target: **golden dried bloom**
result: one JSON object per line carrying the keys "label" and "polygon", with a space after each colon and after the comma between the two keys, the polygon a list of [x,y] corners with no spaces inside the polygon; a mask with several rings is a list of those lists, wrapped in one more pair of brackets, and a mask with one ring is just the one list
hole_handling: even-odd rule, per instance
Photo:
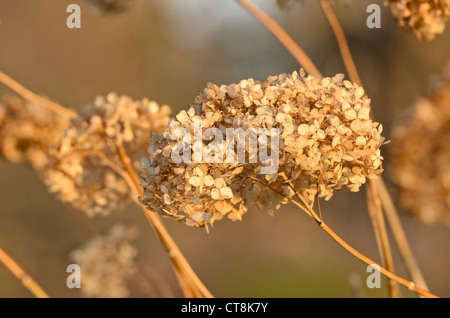
{"label": "golden dried bloom", "polygon": [[80,266],[81,274],[81,286],[80,291],[83,297],[114,298],[121,298],[128,297],[130,293],[126,283],[135,270],[135,259],[137,252],[136,246],[131,245],[136,236],[136,231],[128,229],[122,225],[115,225],[106,236],[98,236],[94,238],[82,248],[73,251],[70,255],[71,260],[75,263]]}
{"label": "golden dried bloom", "polygon": [[117,145],[123,145],[129,156],[136,155],[136,150],[148,145],[148,135],[151,131],[160,132],[168,123],[170,110],[167,105],[161,107],[155,102],[144,99],[140,101],[133,100],[129,97],[111,93],[104,97],[97,97],[93,104],[84,108],[79,117],[72,120],[71,124],[64,133],[59,143],[49,150],[50,163],[48,168],[45,172],[45,182],[51,192],[56,193],[61,201],[70,203],[75,207],[91,216],[98,214],[106,215],[123,207],[129,199],[129,188],[116,169],[125,170],[117,156]]}
{"label": "golden dried bloom", "polygon": [[139,0],[86,0],[90,3],[101,10],[102,12],[109,13],[118,14],[116,13],[121,13],[127,10],[137,2]]}
{"label": "golden dried bloom", "polygon": [[400,26],[413,34],[420,40],[433,40],[437,34],[442,34],[445,28],[445,24],[450,20],[450,0],[387,0],[386,4],[390,5],[392,14]]}
{"label": "golden dried bloom", "polygon": [[450,125],[450,63],[446,72],[439,83],[433,89],[429,97],[420,99],[416,102],[413,112],[408,120],[394,130],[391,156],[393,164],[392,174],[394,182],[399,186],[400,203],[405,210],[415,215],[422,221],[426,223],[442,222],[450,226]]}
{"label": "golden dried bloom", "polygon": [[[195,100],[195,104],[186,111],[182,111],[169,124],[162,134],[151,134],[154,145],[150,159],[142,159],[146,177],[143,183],[144,194],[140,199],[141,203],[164,216],[172,217],[189,225],[202,226],[210,224],[226,215],[233,220],[240,220],[245,212],[247,199],[250,195],[257,205],[271,213],[294,194],[291,185],[312,203],[318,190],[320,197],[330,198],[334,190],[345,189],[357,192],[367,178],[373,179],[382,172],[380,147],[384,140],[381,136],[382,126],[370,120],[370,101],[361,87],[348,81],[343,81],[343,74],[321,80],[308,76],[301,69],[301,73],[285,74],[270,77],[264,82],[248,79],[236,84],[218,86],[210,83]],[[225,149],[229,149],[225,138],[219,139],[220,135],[226,136],[229,129],[241,129],[256,138],[245,146],[245,163],[239,161],[239,149],[235,153],[237,143],[232,145],[232,160],[228,161]],[[279,169],[269,174],[261,174],[269,162],[263,159],[251,147],[267,148],[269,154],[275,154]],[[180,148],[180,140],[173,137],[181,127],[187,132],[180,137],[195,140],[199,121],[203,138],[200,145],[186,143]],[[214,148],[214,154],[220,160],[195,163],[196,147],[207,152]],[[183,147],[192,149],[193,163],[174,160],[173,153],[178,154]],[[236,135],[229,140],[233,142],[246,137]],[[207,132],[215,128],[214,139]],[[278,129],[278,135],[270,129],[261,130],[270,127]],[[271,143],[279,138],[279,145]]]}
{"label": "golden dried bloom", "polygon": [[0,102],[0,156],[11,162],[16,163],[28,162],[39,173],[48,163],[46,152],[50,146],[59,140],[63,131],[68,125],[68,120],[50,111],[32,103],[15,96],[4,95]]}

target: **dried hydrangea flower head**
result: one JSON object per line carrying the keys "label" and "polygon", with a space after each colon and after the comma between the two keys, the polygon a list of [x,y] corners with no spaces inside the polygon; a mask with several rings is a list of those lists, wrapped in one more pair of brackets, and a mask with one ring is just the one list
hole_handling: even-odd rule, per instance
{"label": "dried hydrangea flower head", "polygon": [[445,24],[450,20],[450,0],[388,0],[386,3],[390,5],[392,14],[400,26],[412,33],[420,40],[433,40],[437,34],[442,34],[445,28]]}
{"label": "dried hydrangea flower head", "polygon": [[0,156],[11,162],[16,163],[28,162],[36,171],[40,172],[48,163],[46,152],[49,147],[60,139],[63,131],[68,125],[68,120],[50,111],[32,103],[15,96],[5,95],[0,102]]}
{"label": "dried hydrangea flower head", "polygon": [[137,2],[139,0],[86,0],[90,3],[101,10],[102,12],[115,14],[123,12],[127,10]]}
{"label": "dried hydrangea flower head", "polygon": [[59,143],[49,150],[50,164],[45,173],[46,183],[50,191],[56,193],[61,201],[70,203],[75,207],[91,216],[98,214],[106,215],[117,209],[121,209],[129,198],[129,190],[125,182],[119,174],[111,165],[124,169],[117,157],[116,145],[123,144],[129,156],[133,156],[136,150],[148,145],[148,135],[151,131],[160,132],[168,123],[170,110],[167,105],[161,107],[155,102],[145,99],[138,101],[133,100],[129,97],[111,93],[104,97],[97,97],[93,104],[84,108],[79,117],[72,120],[71,124],[64,133]]}
{"label": "dried hydrangea flower head", "polygon": [[[272,212],[294,195],[293,187],[312,203],[318,190],[320,197],[330,198],[334,190],[345,189],[357,192],[367,178],[373,179],[382,172],[380,147],[384,140],[381,136],[382,126],[370,120],[370,101],[360,86],[344,80],[342,74],[320,80],[306,75],[301,69],[301,73],[285,74],[270,77],[264,82],[248,79],[236,84],[218,86],[210,83],[196,99],[188,111],[182,111],[169,124],[162,134],[151,134],[155,147],[151,152],[150,160],[143,159],[142,164],[145,170],[146,177],[143,183],[144,194],[140,199],[141,203],[165,216],[172,217],[189,225],[203,226],[210,224],[226,215],[233,220],[240,220],[246,209],[246,201],[250,194],[258,206]],[[234,153],[234,160],[226,161],[226,151],[218,152],[221,160],[199,163],[174,160],[172,154],[179,151],[180,141],[173,136],[180,127],[192,134],[190,140],[195,140],[195,123],[200,121],[204,137],[200,148],[208,149],[212,143],[206,130],[216,128],[225,136],[228,129],[255,132],[264,127],[278,128],[278,135],[267,130],[257,138],[259,148],[266,147],[269,153],[277,154],[278,170],[269,174],[261,174],[262,168],[267,166],[267,161],[249,160],[254,154],[248,142],[245,147],[245,163],[239,162]],[[277,136],[279,140],[278,149],[273,148],[272,141]],[[217,144],[227,150],[226,137]],[[194,148],[191,153],[194,158],[196,143],[184,146]]]}
{"label": "dried hydrangea flower head", "polygon": [[129,290],[127,286],[127,281],[136,269],[135,260],[137,249],[132,243],[136,236],[136,231],[128,229],[122,225],[115,225],[106,236],[98,236],[94,238],[82,248],[76,250],[71,253],[70,257],[72,261],[80,266],[82,277],[82,287],[80,291],[84,297],[113,298],[123,298],[129,296]]}
{"label": "dried hydrangea flower head", "polygon": [[398,184],[399,188],[400,202],[405,210],[417,216],[422,221],[426,223],[442,222],[450,226],[450,109],[450,64],[449,64],[439,83],[433,88],[429,98],[422,98],[417,101],[412,114],[406,122],[396,128],[393,134],[392,152],[391,154],[393,165],[392,173],[394,182]]}

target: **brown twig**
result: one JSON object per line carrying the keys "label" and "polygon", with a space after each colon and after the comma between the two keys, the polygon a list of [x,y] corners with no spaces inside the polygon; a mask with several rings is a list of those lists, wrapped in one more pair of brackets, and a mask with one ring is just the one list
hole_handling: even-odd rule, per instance
{"label": "brown twig", "polygon": [[[340,245],[354,256],[369,265],[373,265],[374,264],[380,267],[380,273],[381,273],[390,279],[395,281],[424,296],[429,297],[437,297],[437,296],[417,286],[412,282],[404,279],[398,276],[381,266],[377,264],[373,261],[367,257],[357,251],[348,244],[335,233],[322,221],[320,219],[311,207],[306,203],[305,207],[316,221],[323,230],[330,236]],[[295,191],[296,195],[302,202],[306,202],[306,199],[297,191]],[[292,202],[296,202],[294,199],[288,198]]]}
{"label": "brown twig", "polygon": [[318,69],[308,56],[287,33],[282,27],[269,16],[264,12],[250,2],[246,0],[237,0],[238,3],[243,7],[265,26],[281,43],[303,67],[307,73],[321,79],[322,75]]}
{"label": "brown twig", "polygon": [[[389,271],[394,273],[394,264],[390,245],[385,222],[383,216],[383,212],[375,181],[370,179],[369,184],[369,190],[371,194],[371,198],[375,209],[375,215],[378,227],[381,243],[382,252],[383,258],[385,262],[385,266]],[[394,281],[389,280],[389,294],[391,298],[397,298],[397,287]]]}
{"label": "brown twig", "polygon": [[377,178],[377,184],[382,204],[388,221],[400,253],[407,269],[411,276],[413,281],[419,286],[424,289],[429,290],[425,280],[413,254],[409,243],[400,220],[394,204],[390,195],[382,178]]}
{"label": "brown twig", "polygon": [[[186,276],[193,287],[193,291],[197,290],[205,297],[212,298],[213,296],[198,277],[179,249],[175,242],[167,231],[160,218],[156,213],[146,209],[143,205],[139,205],[146,218],[165,248],[173,264],[180,273]],[[124,168],[129,175],[132,182],[128,181],[130,189],[131,189],[136,197],[143,195],[139,185],[139,180],[135,171],[131,164],[131,161],[122,144],[118,144],[117,147],[119,156]]]}
{"label": "brown twig", "polygon": [[379,226],[376,215],[375,206],[371,193],[372,192],[368,189],[366,192],[367,200],[368,213],[375,236],[376,241],[379,255],[380,255],[381,262],[384,267],[386,264],[383,251],[381,244],[381,238],[379,228]]}
{"label": "brown twig", "polygon": [[[369,186],[370,196],[368,193],[368,208],[371,221],[375,234],[377,245],[379,249],[383,265],[390,271],[394,273],[394,263],[386,227],[384,220],[382,208],[375,181],[373,180],[369,180]],[[320,0],[321,8],[335,35],[345,67],[352,81],[362,87],[362,83],[348,45],[345,34],[328,1]],[[390,280],[389,283],[389,294],[392,299],[397,296],[396,286],[394,282]],[[373,112],[371,108],[371,115],[373,118]],[[371,215],[371,210],[373,210],[373,215]]]}
{"label": "brown twig", "polygon": [[4,73],[0,71],[0,82],[7,86],[25,99],[40,106],[65,118],[72,118],[78,115],[74,112],[48,99],[32,92],[27,89],[19,83]]}
{"label": "brown twig", "polygon": [[350,78],[356,83],[362,87],[362,84],[353,59],[343,30],[330,5],[328,1],[322,0],[320,1],[322,10],[326,17],[335,35],[344,63]]}
{"label": "brown twig", "polygon": [[21,282],[23,286],[27,288],[35,297],[40,298],[49,298],[49,296],[22,268],[0,247],[0,263],[3,263],[6,268]]}
{"label": "brown twig", "polygon": [[[417,293],[426,297],[433,298],[437,298],[437,296],[419,287],[411,281],[404,279],[389,271],[372,260],[359,252],[352,247],[341,238],[333,231],[322,221],[314,210],[310,206],[305,198],[301,194],[294,190],[296,194],[296,196],[300,199],[302,203],[298,202],[295,200],[284,195],[282,196],[298,207],[303,210],[308,210],[307,214],[315,220],[322,230],[323,230],[334,240],[342,247],[349,252],[355,257],[368,265],[378,265],[380,273],[392,280],[393,280],[400,284]],[[270,186],[258,179],[251,176],[247,177],[252,180],[256,181],[264,185],[270,189],[272,189]],[[278,195],[281,192],[276,191]]]}

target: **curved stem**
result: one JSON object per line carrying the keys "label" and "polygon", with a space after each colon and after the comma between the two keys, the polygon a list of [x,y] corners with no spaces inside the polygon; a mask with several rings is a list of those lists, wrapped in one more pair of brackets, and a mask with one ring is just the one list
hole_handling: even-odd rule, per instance
{"label": "curved stem", "polygon": [[322,10],[326,17],[335,35],[345,66],[347,70],[352,81],[356,83],[362,87],[362,84],[348,45],[345,34],[328,1],[322,0],[320,1]]}
{"label": "curved stem", "polygon": [[76,113],[46,98],[36,94],[30,91],[23,86],[19,83],[4,73],[0,71],[0,82],[7,86],[25,99],[40,106],[65,118],[71,118],[77,116]]}
{"label": "curved stem", "polygon": [[322,75],[318,69],[309,57],[287,33],[282,27],[269,16],[267,14],[247,0],[237,0],[238,3],[243,7],[264,25],[281,43],[303,67],[307,73],[314,76],[318,78],[322,78]]}
{"label": "curved stem", "polygon": [[40,298],[49,298],[49,296],[29,275],[0,247],[0,263],[3,263],[8,270],[21,282],[23,286],[27,288],[35,297]]}
{"label": "curved stem", "polygon": [[[316,221],[322,229],[340,245],[354,256],[365,263],[369,265],[375,265],[379,266],[379,271],[384,275],[390,279],[395,281],[411,290],[412,290],[422,295],[427,297],[436,298],[437,296],[415,285],[413,281],[408,281],[398,276],[374,262],[374,261],[360,253],[348,244],[335,233],[321,220],[319,218],[312,208],[308,205],[306,205],[306,208]],[[301,194],[300,195],[296,190],[296,194],[302,201],[306,201]],[[288,197],[289,201],[299,203],[294,200],[289,198]]]}
{"label": "curved stem", "polygon": [[[342,247],[349,252],[355,257],[368,265],[375,265],[379,267],[380,273],[392,280],[396,281],[396,282],[421,295],[432,298],[437,298],[437,296],[419,287],[411,281],[406,280],[400,277],[381,266],[369,258],[365,256],[359,252],[347,243],[326,225],[319,217],[315,211],[307,204],[307,200],[297,191],[294,190],[297,197],[301,200],[303,204],[283,195],[286,199],[304,211],[307,210],[307,215],[314,219],[320,227],[323,230],[334,240]],[[269,185],[256,178],[249,176],[248,178],[255,181],[259,182],[264,185],[270,189],[272,189]],[[282,194],[278,191],[276,191],[277,194]]]}

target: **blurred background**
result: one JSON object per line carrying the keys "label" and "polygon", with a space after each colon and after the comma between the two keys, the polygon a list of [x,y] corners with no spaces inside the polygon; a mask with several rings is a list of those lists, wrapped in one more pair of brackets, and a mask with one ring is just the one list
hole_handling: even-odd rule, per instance
{"label": "blurred background", "polygon": [[[94,100],[95,96],[113,91],[139,99],[145,97],[171,106],[175,113],[187,107],[208,82],[231,84],[250,77],[263,81],[267,76],[299,70],[299,65],[268,31],[233,0],[143,0],[121,15],[103,14],[83,0],[0,0],[0,69],[34,92],[44,94],[67,107],[78,109]],[[210,234],[201,229],[187,227],[170,220],[163,220],[193,267],[214,295],[220,297],[353,297],[349,277],[359,277],[365,287],[366,265],[355,259],[332,240],[305,214],[288,205],[281,208],[274,218],[252,206],[240,223],[224,220],[216,223]],[[450,58],[450,27],[433,41],[421,42],[398,27],[380,0],[341,2],[334,8],[346,33],[356,64],[377,118],[384,126],[387,140],[394,125],[419,96],[427,93],[429,80]],[[68,253],[88,242],[89,238],[74,222],[64,205],[53,199],[31,168],[2,161],[0,165],[0,244],[52,297],[80,297],[79,291],[66,288]],[[316,0],[303,0],[281,11],[274,0],[253,0],[256,4],[278,21],[312,58],[324,75],[329,76],[345,71],[333,34]],[[414,253],[432,291],[440,296],[450,297],[450,230],[442,225],[425,225],[402,211],[401,218]],[[322,203],[323,217],[329,226],[356,249],[378,262],[379,258],[365,203],[365,187],[358,193],[336,193],[330,201]],[[138,262],[154,269],[169,285],[176,296],[181,296],[167,256],[137,207],[131,206],[126,210],[104,218],[96,217],[92,222],[104,233],[114,224],[121,223],[138,228],[140,233],[136,243],[139,249]],[[0,297],[31,297],[30,293],[0,264]],[[381,5],[381,29],[368,29],[366,8],[371,2]],[[66,8],[72,2],[81,6],[81,29],[68,29]],[[368,297],[387,297],[387,283],[383,278],[381,289],[361,290]],[[385,158],[385,179],[395,199],[396,189],[389,180],[388,145],[383,148]],[[408,276],[395,247],[396,272],[404,277]],[[401,287],[403,297],[417,296]],[[11,91],[0,85],[0,95]]]}

